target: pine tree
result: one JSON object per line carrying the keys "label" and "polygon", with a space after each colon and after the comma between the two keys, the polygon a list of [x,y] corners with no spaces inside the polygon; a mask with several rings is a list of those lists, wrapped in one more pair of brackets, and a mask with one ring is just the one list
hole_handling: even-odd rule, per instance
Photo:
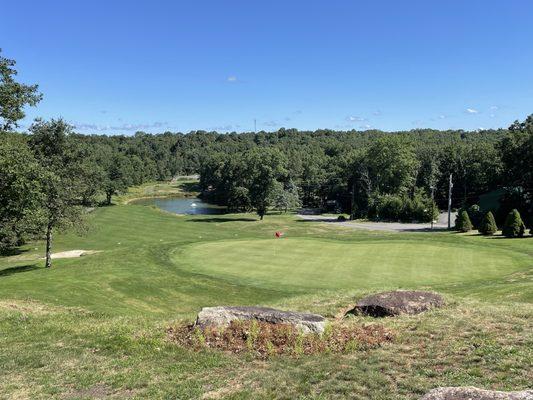
{"label": "pine tree", "polygon": [[480,234],[487,235],[493,235],[497,230],[497,226],[493,215],[491,211],[488,211],[484,216],[481,222],[480,223],[478,230]]}
{"label": "pine tree", "polygon": [[524,223],[521,218],[520,214],[517,209],[513,209],[507,216],[502,232],[503,235],[510,238],[523,236],[525,231],[525,227]]}
{"label": "pine tree", "polygon": [[455,222],[455,228],[457,231],[464,232],[468,232],[473,229],[472,228],[472,224],[468,214],[466,210],[461,210],[458,214],[458,215]]}

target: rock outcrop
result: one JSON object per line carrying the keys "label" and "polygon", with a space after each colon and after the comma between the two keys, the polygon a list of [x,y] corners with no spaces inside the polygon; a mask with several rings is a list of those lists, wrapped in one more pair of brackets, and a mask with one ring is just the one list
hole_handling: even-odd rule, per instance
{"label": "rock outcrop", "polygon": [[214,326],[227,326],[231,321],[240,320],[254,320],[274,324],[289,324],[294,326],[304,333],[322,333],[324,330],[326,319],[319,315],[289,311],[285,311],[264,307],[242,306],[221,306],[217,307],[204,307],[197,316],[196,325],[201,327]]}
{"label": "rock outcrop", "polygon": [[393,316],[404,314],[414,315],[428,310],[432,308],[441,307],[444,303],[444,299],[437,293],[422,291],[407,291],[400,290],[396,291],[384,292],[368,296],[358,301],[355,307],[347,313],[355,314],[362,314],[376,317]]}

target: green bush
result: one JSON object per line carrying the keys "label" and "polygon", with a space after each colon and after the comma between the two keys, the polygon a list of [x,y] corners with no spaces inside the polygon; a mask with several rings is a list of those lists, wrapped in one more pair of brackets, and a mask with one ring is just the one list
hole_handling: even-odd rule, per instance
{"label": "green bush", "polygon": [[474,228],[479,228],[480,225],[484,217],[484,215],[481,210],[479,206],[480,205],[475,204],[468,207],[467,211],[471,221]]}
{"label": "green bush", "polygon": [[479,233],[483,234],[484,235],[492,235],[497,232],[497,227],[496,222],[493,215],[491,211],[490,211],[485,214],[485,215],[481,221],[478,228]]}
{"label": "green bush", "polygon": [[521,218],[520,214],[517,209],[513,209],[507,216],[502,232],[503,235],[510,238],[523,236],[525,231],[525,227],[524,223]]}
{"label": "green bush", "polygon": [[469,232],[473,227],[468,214],[466,210],[460,210],[456,218],[455,225],[455,230],[462,232]]}
{"label": "green bush", "polygon": [[394,195],[388,194],[375,196],[371,199],[369,209],[368,216],[370,219],[408,222],[416,221],[423,222],[429,222],[438,216],[438,208],[436,205],[422,189],[417,189],[412,197],[405,195]]}

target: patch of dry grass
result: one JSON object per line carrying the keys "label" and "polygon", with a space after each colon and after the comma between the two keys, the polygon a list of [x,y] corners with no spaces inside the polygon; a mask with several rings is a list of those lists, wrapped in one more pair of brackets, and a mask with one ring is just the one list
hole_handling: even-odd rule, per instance
{"label": "patch of dry grass", "polygon": [[304,334],[291,324],[273,324],[255,321],[232,321],[228,327],[206,327],[202,328],[192,325],[183,324],[169,327],[167,333],[170,340],[180,345],[197,351],[207,348],[223,350],[235,353],[246,353],[259,358],[267,358],[277,355],[287,355],[296,356],[325,353],[348,353],[358,350],[375,348],[393,340],[393,332],[376,323],[359,325],[335,323],[327,325],[325,331],[321,334],[314,333]]}

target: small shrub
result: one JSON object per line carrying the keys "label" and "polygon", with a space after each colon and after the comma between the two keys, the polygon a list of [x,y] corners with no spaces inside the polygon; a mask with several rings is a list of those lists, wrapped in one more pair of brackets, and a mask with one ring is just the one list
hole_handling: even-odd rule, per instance
{"label": "small shrub", "polygon": [[294,355],[299,356],[303,355],[304,353],[304,335],[300,332],[298,332],[297,336],[296,334],[296,339],[294,343],[293,349]]}
{"label": "small shrub", "polygon": [[492,235],[497,232],[497,227],[496,222],[493,215],[491,211],[490,211],[485,214],[485,215],[481,221],[478,228],[479,233],[483,234],[484,235]]}
{"label": "small shrub", "polygon": [[274,346],[271,341],[267,341],[266,344],[266,353],[268,357],[271,357],[275,355],[276,354],[276,350]]}
{"label": "small shrub", "polygon": [[456,218],[455,225],[455,230],[462,232],[468,232],[472,230],[472,224],[470,220],[469,216],[466,210],[462,209],[464,210],[460,210]]}
{"label": "small shrub", "polygon": [[257,320],[252,320],[249,326],[249,331],[245,332],[246,340],[246,344],[249,350],[252,350],[254,346],[255,341],[257,340],[259,333],[259,326]]}
{"label": "small shrub", "polygon": [[192,340],[195,346],[200,347],[204,347],[206,342],[206,340],[203,334],[201,329],[197,328],[196,327],[193,331]]}
{"label": "small shrub", "polygon": [[347,218],[343,215],[339,215],[337,218],[337,219],[339,222],[343,222],[347,220]]}
{"label": "small shrub", "polygon": [[503,235],[510,238],[517,237],[522,237],[525,231],[525,227],[524,223],[521,218],[520,214],[517,209],[513,209],[507,216],[502,232]]}
{"label": "small shrub", "polygon": [[468,207],[467,212],[469,216],[473,226],[473,228],[479,228],[480,225],[484,217],[484,216],[480,208],[477,204],[475,204]]}

